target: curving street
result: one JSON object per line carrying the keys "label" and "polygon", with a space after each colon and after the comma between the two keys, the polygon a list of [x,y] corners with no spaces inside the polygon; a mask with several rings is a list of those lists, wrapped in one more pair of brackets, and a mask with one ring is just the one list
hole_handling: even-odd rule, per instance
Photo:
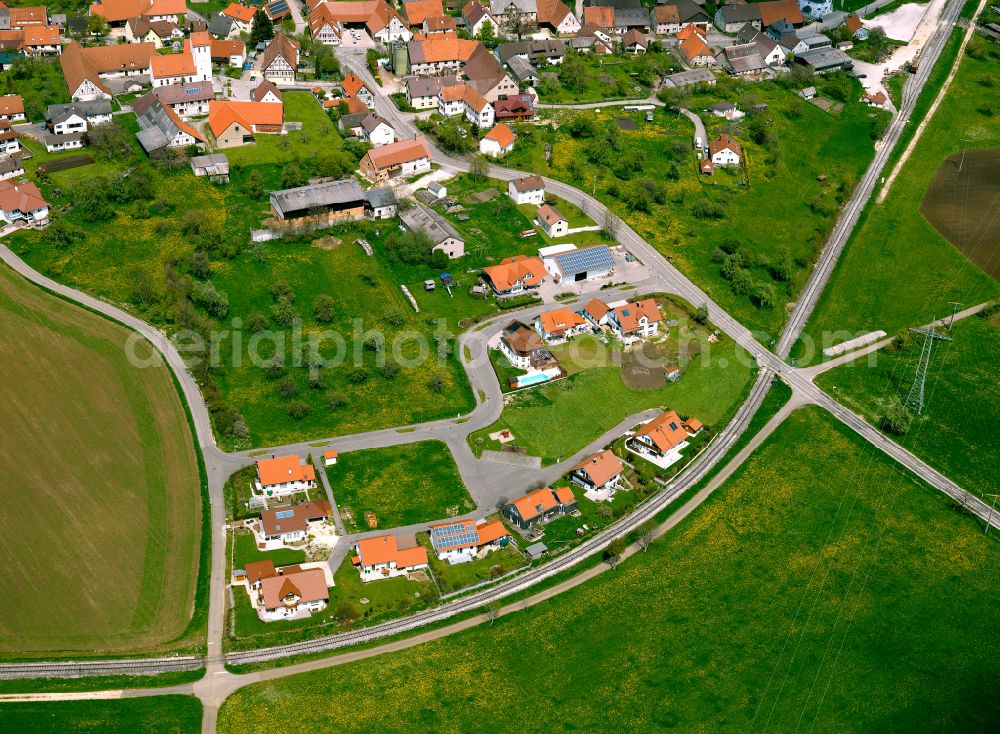
{"label": "curving street", "polygon": [[[577,206],[596,222],[608,224],[616,238],[649,268],[649,277],[628,291],[602,291],[611,300],[642,292],[668,292],[708,308],[711,321],[738,344],[759,369],[751,392],[732,420],[692,464],[660,492],[608,528],[551,561],[494,586],[410,616],[377,625],[288,645],[223,655],[222,645],[226,612],[223,486],[231,472],[252,462],[251,453],[306,453],[322,442],[343,452],[434,439],[446,442],[477,505],[476,518],[490,513],[499,494],[511,495],[536,481],[553,482],[573,461],[607,443],[609,433],[556,465],[540,471],[476,460],[466,440],[467,434],[496,422],[503,408],[503,395],[487,354],[487,342],[512,318],[527,319],[552,306],[536,306],[505,314],[459,336],[459,354],[478,404],[460,423],[450,419],[229,454],[217,449],[209,415],[197,385],[171,341],[157,329],[117,307],[60,284],[33,270],[8,248],[0,244],[0,258],[28,280],[124,324],[155,344],[176,376],[191,415],[208,474],[212,534],[207,655],[196,657],[0,665],[0,679],[112,674],[140,670],[146,673],[206,667],[206,677],[194,683],[168,688],[41,696],[75,698],[160,695],[177,692],[198,695],[205,707],[204,731],[213,731],[218,707],[232,691],[254,682],[340,664],[410,646],[481,623],[485,617],[477,615],[398,641],[283,668],[241,675],[229,673],[224,667],[334,650],[384,639],[463,615],[526,590],[597,555],[612,541],[638,528],[695,486],[723,459],[753,418],[774,378],[781,379],[793,389],[793,400],[729,464],[660,528],[661,533],[674,526],[708,497],[793,408],[808,404],[819,405],[883,453],[999,530],[1000,520],[985,503],[894,442],[813,384],[818,368],[800,369],[788,366],[784,359],[806,324],[863,209],[867,205],[916,101],[961,9],[960,0],[951,0],[932,41],[926,46],[920,70],[906,83],[902,104],[872,162],[835,225],[773,353],[623,221],[594,197],[565,183],[545,178],[546,189]],[[401,113],[387,96],[378,93],[374,107],[404,137],[415,134],[413,115]],[[508,614],[585,581],[606,568],[600,565],[501,611]],[[341,63],[378,90],[366,67],[362,51],[341,50]],[[435,163],[450,173],[468,171],[471,164],[432,147]],[[492,164],[488,175],[507,181],[527,173]],[[884,345],[884,340],[834,362],[849,361]],[[642,415],[628,417],[614,432],[635,424]],[[698,116],[684,110],[697,129]]]}

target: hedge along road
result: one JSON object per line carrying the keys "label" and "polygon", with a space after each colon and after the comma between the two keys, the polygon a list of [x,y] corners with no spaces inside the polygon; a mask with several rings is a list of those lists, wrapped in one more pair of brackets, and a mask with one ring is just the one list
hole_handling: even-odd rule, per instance
{"label": "hedge along road", "polygon": [[[989,507],[902,449],[810,383],[809,377],[790,368],[756,341],[752,334],[665,260],[660,254],[597,200],[561,182],[545,180],[548,189],[575,204],[596,221],[608,222],[615,236],[649,265],[650,279],[642,283],[650,290],[673,292],[694,304],[706,304],[712,321],[757,359],[762,369],[757,383],[779,372],[799,396],[799,401],[820,404],[872,443],[934,486],[964,504],[975,513],[1000,528],[1000,519],[989,516]],[[221,490],[228,473],[252,461],[248,455],[224,454],[216,448],[203,399],[172,344],[157,330],[114,307],[60,285],[31,270],[6,248],[1,248],[0,256],[26,277],[137,329],[160,349],[178,377],[192,411],[209,472],[213,531],[222,533],[224,515]],[[484,329],[462,335],[463,362],[477,396],[477,406],[466,423],[435,422],[456,439],[462,439],[478,422],[501,410],[499,385],[485,355],[488,337],[498,329],[497,318]],[[224,563],[222,538],[215,538],[212,549],[212,578],[207,665],[210,681],[230,675],[222,669],[221,643],[224,614]],[[362,63],[349,57],[344,62],[377,90],[376,110],[401,130],[413,132],[412,126],[376,86]],[[716,442],[722,447],[724,440],[734,441],[763,399],[756,385],[748,401]],[[280,649],[290,655],[308,652],[310,644],[317,650],[329,649],[336,644],[330,637]],[[447,171],[455,173],[468,170],[471,165],[435,150],[435,160]],[[422,440],[428,437],[419,430],[402,433],[394,428],[393,444]],[[526,173],[492,165],[489,175],[508,180]],[[368,441],[387,440],[385,431],[339,439],[360,441],[362,449]],[[706,470],[720,458],[707,452],[688,471]],[[613,538],[610,532],[598,543],[577,547],[590,555],[598,552]],[[481,605],[504,595],[493,590],[477,595]],[[622,536],[634,526],[624,521],[614,529]],[[510,318],[540,310],[536,307],[506,315]],[[470,346],[472,360],[464,360],[465,345]],[[266,652],[269,658],[283,656],[273,649]],[[371,640],[377,627],[363,631]],[[807,316],[811,303],[803,307]],[[276,452],[296,447],[279,447]],[[679,480],[676,486],[688,486]]]}

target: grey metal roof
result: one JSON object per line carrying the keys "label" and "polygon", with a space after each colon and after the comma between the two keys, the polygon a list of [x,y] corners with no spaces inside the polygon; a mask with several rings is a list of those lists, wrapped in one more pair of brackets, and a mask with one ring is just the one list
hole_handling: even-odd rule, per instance
{"label": "grey metal roof", "polygon": [[53,144],[59,142],[69,142],[84,139],[86,134],[82,132],[76,132],[64,134],[54,134],[45,132],[41,134],[42,142],[47,145]]}
{"label": "grey metal roof", "polygon": [[376,208],[392,206],[396,206],[398,203],[394,193],[391,188],[373,188],[364,192],[364,196],[368,203],[372,208]]}
{"label": "grey metal roof", "polygon": [[838,49],[830,47],[814,49],[801,52],[796,57],[796,62],[808,65],[819,71],[841,67],[848,68],[852,67],[853,63],[849,57],[842,51]]}
{"label": "grey metal roof", "polygon": [[614,14],[614,28],[620,28],[643,27],[649,27],[650,23],[650,17],[648,11],[642,8],[628,8],[616,7]]}
{"label": "grey metal roof", "polygon": [[228,36],[231,30],[233,23],[233,19],[224,15],[220,12],[217,12],[210,17],[208,27],[208,31],[215,36],[220,36],[224,38]]}
{"label": "grey metal roof", "polygon": [[0,174],[8,175],[18,171],[24,172],[24,167],[19,157],[12,156],[2,160],[0,160]]}
{"label": "grey metal roof", "polygon": [[190,162],[193,172],[197,169],[206,169],[207,175],[220,175],[229,173],[229,165],[228,158],[223,154],[208,154],[210,155],[196,156],[191,157]]}
{"label": "grey metal roof", "polygon": [[141,114],[137,113],[137,120],[142,129],[137,135],[137,139],[144,150],[148,153],[168,145],[181,130],[167,112],[167,110],[158,98],[154,98],[145,108]]}
{"label": "grey metal roof", "polygon": [[325,207],[341,204],[362,204],[366,201],[364,193],[357,181],[353,177],[330,182],[293,188],[279,191],[271,192],[270,197],[271,203],[280,211],[285,214],[308,210],[314,207]]}
{"label": "grey metal roof", "polygon": [[523,13],[537,13],[537,0],[490,0],[489,7],[491,15],[504,15],[512,5],[514,10]]}
{"label": "grey metal roof", "polygon": [[702,83],[709,83],[714,84],[716,79],[713,73],[706,69],[695,69],[667,75],[666,79],[668,83],[675,87],[682,87]]}
{"label": "grey metal roof", "polygon": [[609,270],[613,268],[614,262],[609,249],[606,245],[598,245],[561,253],[554,256],[560,270],[564,277],[592,271],[598,271]]}
{"label": "grey metal roof", "polygon": [[531,79],[538,79],[538,75],[534,67],[523,56],[517,56],[510,59],[508,63],[510,70],[516,81],[521,82]]}
{"label": "grey metal roof", "polygon": [[418,203],[401,214],[400,218],[409,229],[424,232],[431,240],[434,245],[440,244],[450,237],[464,242],[464,238],[453,228],[449,222],[436,212]]}
{"label": "grey metal roof", "polygon": [[535,557],[540,555],[548,550],[547,546],[544,543],[540,542],[530,545],[525,548],[525,552],[531,557]]}

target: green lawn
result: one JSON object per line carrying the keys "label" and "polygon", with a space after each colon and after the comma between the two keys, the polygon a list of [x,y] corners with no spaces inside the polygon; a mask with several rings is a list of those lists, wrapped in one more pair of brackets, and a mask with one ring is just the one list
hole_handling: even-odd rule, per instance
{"label": "green lawn", "polygon": [[420,539],[427,548],[430,568],[443,594],[450,593],[486,581],[497,578],[516,569],[529,566],[529,560],[512,544],[491,552],[485,558],[455,565],[437,559],[428,536],[422,535]]}
{"label": "green lawn", "polygon": [[[543,78],[536,87],[541,101],[547,104],[574,104],[621,99],[648,97],[655,70],[666,70],[677,63],[668,54],[651,52],[634,56],[625,54],[604,55],[582,54],[568,54],[562,66],[538,67]],[[548,74],[558,75],[556,79],[549,79]]]}
{"label": "green lawn", "polygon": [[0,703],[0,729],[10,734],[23,734],[47,732],[63,732],[77,734],[129,734],[140,731],[156,734],[195,734],[201,731],[202,706],[198,699],[191,696],[170,695],[164,696],[108,700],[57,701]]}
{"label": "green lawn", "polygon": [[[747,171],[734,174],[721,169],[710,177],[699,174],[691,144],[693,133],[691,122],[678,114],[658,109],[651,124],[644,122],[644,115],[608,108],[600,111],[545,111],[560,129],[523,125],[517,127],[518,143],[509,160],[510,165],[558,178],[595,194],[608,206],[744,324],[774,336],[786,319],[785,305],[797,296],[838,212],[873,155],[871,110],[856,101],[861,93],[856,81],[816,80],[821,90],[846,89],[848,103],[837,117],[799,99],[794,92],[775,83],[746,84],[732,79],[721,79],[709,94],[683,95],[676,102],[698,113],[707,125],[709,138],[728,130],[744,148]],[[743,111],[763,102],[769,111],[735,125],[703,111],[718,101],[736,102]],[[743,274],[737,279],[723,277],[724,250],[735,254]],[[637,131],[619,131],[614,118],[626,115],[638,121]],[[544,145],[552,144],[552,164],[544,158]]]}
{"label": "green lawn", "polygon": [[966,56],[946,96],[883,203],[870,205],[848,243],[808,325],[805,335],[792,353],[800,365],[822,358],[822,348],[879,328],[891,334],[905,327],[929,322],[935,314],[945,315],[952,300],[970,305],[1000,296],[998,285],[949,243],[918,210],[936,170],[949,154],[963,150],[968,140],[968,150],[1000,146],[1000,126],[979,111],[988,90],[979,81],[996,71],[997,51],[984,59]]}
{"label": "green lawn", "polygon": [[386,448],[362,450],[341,454],[337,464],[326,469],[335,498],[348,530],[368,530],[364,514],[371,511],[376,515],[379,528],[392,528],[464,514],[472,510],[474,506],[447,446],[440,441],[423,441],[416,443]]}
{"label": "green lawn", "polygon": [[353,554],[349,553],[334,576],[335,586],[329,589],[330,599],[328,607],[323,611],[303,620],[262,622],[254,611],[243,587],[235,587],[233,591],[235,602],[235,630],[230,629],[226,642],[227,649],[252,649],[257,647],[283,644],[335,633],[343,629],[374,624],[426,608],[437,599],[438,593],[433,583],[427,578],[412,580],[404,576],[364,583],[350,561]]}
{"label": "green lawn", "polygon": [[298,564],[306,560],[305,551],[285,548],[269,551],[261,551],[257,549],[255,536],[250,531],[245,531],[234,534],[233,554],[231,568],[246,568],[247,563],[265,560],[271,560],[276,567]]}
{"label": "green lawn", "polygon": [[[615,570],[532,608],[448,638],[360,662],[251,686],[229,698],[220,713],[219,732],[268,732],[290,716],[311,729],[409,730],[415,725],[434,731],[569,730],[603,731],[854,731],[992,731],[1000,711],[1000,645],[993,620],[1000,609],[1000,571],[992,559],[995,542],[974,523],[949,510],[939,494],[922,488],[818,410],[806,409],[795,413],[729,483],[664,539]],[[534,696],[529,710],[509,704],[533,696],[540,680],[559,681],[547,696]],[[385,706],[385,681],[393,681],[393,706]]]}
{"label": "green lawn", "polygon": [[694,416],[710,427],[724,424],[737,408],[753,379],[752,371],[742,350],[724,337],[718,343],[708,344],[704,329],[682,321],[666,342],[667,354],[674,355],[684,374],[678,382],[667,382],[651,390],[634,390],[623,381],[620,367],[614,365],[614,354],[593,336],[578,336],[567,345],[552,350],[569,377],[515,393],[509,400],[500,418],[494,425],[470,435],[470,443],[475,451],[501,448],[487,434],[506,428],[514,434],[517,444],[526,448],[529,454],[541,456],[544,464],[555,463],[570,456],[629,416],[649,408],[660,407],[677,410],[682,416]]}
{"label": "green lawn", "polygon": [[[892,438],[966,489],[978,495],[1000,492],[1000,448],[996,439],[1000,432],[1000,392],[997,388],[997,365],[1000,361],[1000,320],[972,317],[955,323],[951,342],[938,342],[935,346],[926,385],[927,406],[922,416],[915,416],[905,436]],[[874,366],[863,359],[819,375],[816,383],[843,404],[864,416],[874,425],[880,425],[883,413],[882,406],[891,398],[905,399],[913,382],[922,341],[918,337],[906,351],[880,350]]]}

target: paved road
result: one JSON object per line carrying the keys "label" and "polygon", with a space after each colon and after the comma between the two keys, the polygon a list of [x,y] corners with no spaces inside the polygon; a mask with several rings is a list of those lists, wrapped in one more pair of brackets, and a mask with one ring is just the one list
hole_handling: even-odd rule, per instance
{"label": "paved road", "polygon": [[805,326],[861,214],[869,202],[884,168],[900,137],[921,91],[949,36],[963,5],[963,0],[949,0],[949,4],[942,15],[940,23],[932,38],[924,48],[918,71],[909,77],[904,86],[898,113],[892,120],[871,164],[858,184],[834,227],[817,263],[790,316],[787,324],[775,347],[775,354],[786,359]]}
{"label": "paved road", "polygon": [[[753,335],[674,268],[656,250],[594,198],[561,182],[546,180],[547,189],[579,206],[589,216],[614,230],[615,237],[649,265],[651,276],[644,289],[672,291],[695,304],[707,304],[711,320],[756,359],[762,369],[751,396],[716,441],[670,488],[641,509],[546,566],[490,589],[411,617],[364,630],[253,653],[263,660],[314,650],[329,649],[391,635],[451,616],[517,591],[576,564],[604,547],[611,539],[639,526],[701,478],[725,453],[743,431],[760,404],[773,374],[781,374],[801,403],[812,403],[822,406],[872,444],[982,518],[988,517],[989,507],[897,445],[814,386],[808,375],[790,368],[755,341]],[[206,702],[206,730],[214,730],[215,715],[225,693],[260,677],[231,675],[222,669],[221,640],[225,612],[223,519],[221,487],[228,473],[252,460],[246,455],[225,455],[215,447],[203,401],[172,345],[158,331],[121,310],[49,280],[29,268],[6,248],[0,245],[0,257],[31,280],[119,320],[143,334],[159,347],[178,376],[195,418],[196,432],[208,465],[213,527],[221,534],[213,543],[209,618],[209,647],[206,677],[191,688]],[[473,352],[473,364],[466,365],[474,391],[484,390],[491,411],[500,409],[499,386],[487,360]],[[400,131],[413,131],[411,124],[384,96],[376,99],[376,109]],[[469,169],[469,163],[435,151],[435,161],[444,169],[456,173]],[[460,441],[449,435],[446,440],[458,458],[469,451],[462,435]],[[524,173],[494,166],[489,174],[501,179],[511,179]],[[403,434],[392,428],[397,444],[422,439],[419,430]],[[361,56],[346,64],[370,81]],[[451,423],[460,435],[470,431],[469,423]],[[233,654],[232,663],[253,659]],[[991,517],[991,522],[1000,529],[1000,517]],[[269,671],[271,677],[293,671]],[[155,689],[151,695],[161,695],[164,689]],[[502,465],[491,464],[491,474]],[[479,340],[465,335],[472,345]],[[337,439],[348,443],[355,437]]]}

